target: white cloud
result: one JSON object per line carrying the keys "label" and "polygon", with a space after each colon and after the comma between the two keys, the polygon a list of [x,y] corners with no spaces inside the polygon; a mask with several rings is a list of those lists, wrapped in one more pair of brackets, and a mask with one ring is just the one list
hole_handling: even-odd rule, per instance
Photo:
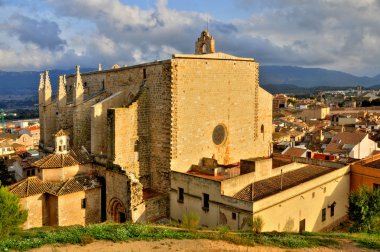
{"label": "white cloud", "polygon": [[[264,64],[293,65],[328,68],[347,71],[356,74],[380,74],[380,51],[376,49],[380,41],[380,14],[380,2],[375,0],[318,0],[314,1],[298,0],[239,0],[235,2],[237,7],[253,13],[251,17],[244,19],[237,17],[230,21],[215,20],[208,12],[179,11],[168,7],[166,0],[158,0],[155,7],[146,9],[126,4],[118,0],[67,0],[63,1],[47,0],[37,0],[43,1],[45,7],[35,19],[30,12],[28,17],[39,25],[46,19],[58,25],[52,31],[56,36],[49,36],[44,40],[30,40],[21,29],[11,40],[15,42],[10,45],[4,29],[0,24],[0,55],[9,59],[9,63],[1,62],[0,69],[10,69],[16,65],[23,69],[63,67],[71,67],[78,64],[93,68],[99,63],[109,67],[114,64],[133,64],[160,59],[168,58],[174,53],[193,53],[196,38],[204,27],[206,20],[210,18],[210,31],[216,39],[217,50],[245,57],[254,57]],[[22,15],[27,16],[29,6],[22,5]],[[10,17],[16,10],[13,5],[6,17]],[[48,43],[51,38],[54,43]]]}

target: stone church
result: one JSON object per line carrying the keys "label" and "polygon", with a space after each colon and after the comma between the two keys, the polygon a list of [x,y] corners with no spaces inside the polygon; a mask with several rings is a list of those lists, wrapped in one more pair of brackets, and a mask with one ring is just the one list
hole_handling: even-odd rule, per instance
{"label": "stone church", "polygon": [[226,166],[237,163],[242,159],[271,156],[271,146],[272,116],[271,95],[259,86],[259,73],[258,64],[254,59],[237,57],[216,51],[214,38],[205,29],[195,43],[195,54],[174,54],[170,59],[131,66],[114,66],[108,70],[102,70],[100,64],[98,71],[81,73],[78,65],[75,74],[67,76],[60,76],[58,90],[54,100],[48,71],[41,75],[39,89],[39,111],[41,130],[40,148],[51,153],[55,148],[54,134],[61,129],[68,134],[71,150],[85,150],[91,157],[91,174],[97,177],[101,186],[99,222],[106,219],[121,222],[128,220],[135,221],[152,221],[165,217],[170,217],[169,195],[171,190],[171,175],[172,171],[185,173],[195,164],[200,164],[205,157],[214,160],[217,164]]}

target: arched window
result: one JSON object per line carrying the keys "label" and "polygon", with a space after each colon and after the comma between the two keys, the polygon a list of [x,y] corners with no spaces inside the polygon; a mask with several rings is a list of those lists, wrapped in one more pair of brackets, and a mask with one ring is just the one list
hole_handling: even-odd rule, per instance
{"label": "arched window", "polygon": [[204,43],[202,46],[202,53],[205,54],[207,53],[207,45]]}
{"label": "arched window", "polygon": [[261,133],[264,133],[264,125],[262,123],[261,128]]}

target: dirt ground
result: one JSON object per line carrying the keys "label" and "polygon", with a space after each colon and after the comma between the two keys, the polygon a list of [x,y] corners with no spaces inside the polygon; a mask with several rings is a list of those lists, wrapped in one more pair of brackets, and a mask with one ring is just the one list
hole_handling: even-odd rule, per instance
{"label": "dirt ground", "polygon": [[257,252],[283,252],[294,251],[301,252],[299,251],[319,252],[342,251],[361,251],[363,252],[374,251],[357,247],[350,241],[346,240],[341,240],[341,248],[327,248],[323,247],[307,249],[308,248],[298,249],[283,249],[274,247],[260,246],[251,247],[236,245],[223,241],[199,240],[183,240],[163,239],[165,240],[153,241],[140,241],[120,242],[116,243],[109,241],[96,241],[85,246],[77,245],[54,245],[44,246],[40,248],[30,250],[30,251],[41,252],[91,252],[112,251],[116,252],[121,251],[133,252],[152,251],[158,252],[175,251],[200,252],[204,251],[211,252],[227,251],[248,252],[254,251]]}

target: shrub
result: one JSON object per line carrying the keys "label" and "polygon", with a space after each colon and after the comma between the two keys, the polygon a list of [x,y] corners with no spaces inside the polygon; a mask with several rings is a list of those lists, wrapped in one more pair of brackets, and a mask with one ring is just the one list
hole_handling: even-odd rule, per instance
{"label": "shrub", "polygon": [[380,215],[380,190],[370,190],[368,187],[364,186],[357,190],[350,193],[349,198],[349,203],[348,214],[350,219],[354,222],[352,227],[350,231],[363,231],[367,232],[370,231],[374,231],[378,228],[378,223]]}
{"label": "shrub", "polygon": [[19,199],[17,196],[11,193],[4,187],[0,185],[0,239],[8,237],[12,232],[14,233],[18,231],[21,225],[26,221],[27,217],[27,211],[20,208]]}
{"label": "shrub", "polygon": [[218,225],[217,230],[219,234],[219,238],[222,239],[225,235],[226,234],[230,231],[230,230],[229,226],[219,226]]}
{"label": "shrub", "polygon": [[261,216],[258,216],[253,218],[252,226],[252,230],[253,232],[259,234],[257,233],[261,233],[262,230],[264,225],[264,222]]}
{"label": "shrub", "polygon": [[84,235],[80,237],[80,244],[82,245],[86,245],[91,243],[95,240],[94,239],[92,236],[88,235]]}
{"label": "shrub", "polygon": [[198,227],[199,221],[200,220],[199,216],[195,213],[189,212],[190,213],[185,213],[182,217],[182,226],[185,228],[190,229],[194,229]]}

